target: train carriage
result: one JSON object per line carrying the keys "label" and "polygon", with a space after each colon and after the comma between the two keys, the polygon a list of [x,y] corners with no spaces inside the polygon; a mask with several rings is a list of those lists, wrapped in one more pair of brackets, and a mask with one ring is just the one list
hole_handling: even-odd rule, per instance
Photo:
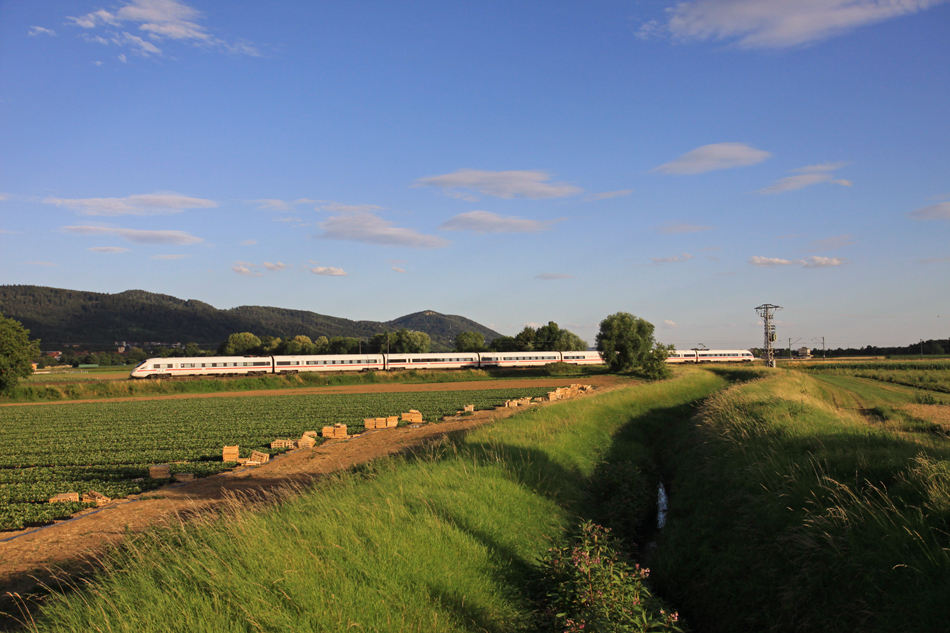
{"label": "train carriage", "polygon": [[165,378],[183,376],[226,376],[259,375],[272,373],[273,369],[272,357],[239,356],[229,356],[225,357],[207,357],[151,358],[141,362],[131,371],[130,378]]}
{"label": "train carriage", "polygon": [[479,354],[474,352],[442,352],[438,353],[385,354],[385,369],[390,370],[417,369],[463,369],[479,367]]}
{"label": "train carriage", "polygon": [[274,374],[291,374],[307,372],[331,372],[370,371],[381,370],[385,367],[383,355],[376,354],[352,355],[300,355],[274,356]]}

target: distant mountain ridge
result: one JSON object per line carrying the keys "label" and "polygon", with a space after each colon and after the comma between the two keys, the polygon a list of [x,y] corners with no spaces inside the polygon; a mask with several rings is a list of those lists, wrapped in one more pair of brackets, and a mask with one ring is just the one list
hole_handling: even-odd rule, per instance
{"label": "distant mountain ridge", "polygon": [[29,330],[31,338],[40,338],[43,349],[53,349],[68,343],[86,346],[111,346],[116,341],[135,343],[196,343],[202,346],[217,346],[235,332],[251,332],[259,336],[275,336],[283,338],[304,334],[314,340],[320,336],[347,336],[367,339],[380,332],[406,329],[424,332],[431,337],[433,351],[453,349],[456,334],[466,331],[479,332],[489,341],[502,335],[463,316],[441,314],[427,309],[386,322],[356,321],[306,311],[262,306],[244,306],[221,310],[199,300],[183,300],[172,296],[137,290],[109,294],[26,285],[2,285],[0,289],[0,315],[20,321]]}

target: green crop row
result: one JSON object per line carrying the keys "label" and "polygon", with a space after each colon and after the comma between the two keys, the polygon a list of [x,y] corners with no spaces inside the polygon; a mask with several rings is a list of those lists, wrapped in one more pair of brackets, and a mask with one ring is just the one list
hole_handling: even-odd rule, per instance
{"label": "green crop row", "polygon": [[351,433],[363,431],[363,418],[397,415],[410,409],[419,410],[427,421],[438,420],[472,403],[476,409],[492,408],[509,399],[546,394],[547,388],[471,391],[223,397],[0,407],[0,530],[19,529],[27,524],[52,520],[64,506],[44,503],[53,495],[63,492],[85,493],[94,490],[116,499],[154,487],[152,481],[134,482],[138,478],[147,477],[149,464],[173,462],[172,472],[192,472],[199,476],[210,475],[230,467],[220,460],[223,445],[239,445],[244,458],[256,450],[273,454],[281,451],[268,448],[275,438],[299,438],[303,432],[335,424],[347,424]]}

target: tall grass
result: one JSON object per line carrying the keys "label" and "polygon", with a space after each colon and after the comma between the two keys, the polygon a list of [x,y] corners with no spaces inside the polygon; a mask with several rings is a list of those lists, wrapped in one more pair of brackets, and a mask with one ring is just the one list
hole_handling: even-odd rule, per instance
{"label": "tall grass", "polygon": [[899,433],[872,422],[855,412],[840,410],[822,397],[828,393],[811,377],[800,373],[779,371],[759,380],[731,388],[710,398],[697,425],[681,424],[672,466],[675,472],[669,519],[656,572],[661,586],[704,631],[945,631],[950,580],[950,471],[947,467],[950,445],[943,436]]}
{"label": "tall grass", "polygon": [[[685,405],[721,386],[722,380],[706,372],[682,372],[679,378],[534,410],[461,437],[448,437],[414,455],[383,459],[353,471],[325,479],[314,488],[252,513],[236,503],[229,515],[130,538],[124,548],[104,561],[104,571],[76,590],[54,598],[36,617],[33,631],[344,631],[533,631],[533,606],[523,591],[536,572],[535,562],[590,509],[588,478],[617,445],[618,431],[648,417],[651,410]],[[629,436],[621,440],[631,455],[648,453]]]}

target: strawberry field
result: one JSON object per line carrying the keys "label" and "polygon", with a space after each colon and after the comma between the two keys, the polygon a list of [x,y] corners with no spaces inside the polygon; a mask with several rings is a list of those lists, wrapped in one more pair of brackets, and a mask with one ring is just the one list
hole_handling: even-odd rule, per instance
{"label": "strawberry field", "polygon": [[84,504],[46,502],[57,493],[95,491],[116,499],[161,485],[167,481],[148,479],[148,465],[169,462],[172,473],[187,471],[203,477],[235,466],[221,461],[222,446],[238,444],[245,458],[254,450],[277,454],[268,445],[276,438],[299,438],[303,432],[335,424],[348,424],[351,434],[363,431],[363,418],[396,415],[416,408],[427,421],[436,421],[474,403],[476,410],[491,408],[511,399],[544,395],[549,390],[543,387],[526,389],[359,394],[296,395],[217,398],[201,398],[0,407],[0,530],[13,530],[70,516]]}

